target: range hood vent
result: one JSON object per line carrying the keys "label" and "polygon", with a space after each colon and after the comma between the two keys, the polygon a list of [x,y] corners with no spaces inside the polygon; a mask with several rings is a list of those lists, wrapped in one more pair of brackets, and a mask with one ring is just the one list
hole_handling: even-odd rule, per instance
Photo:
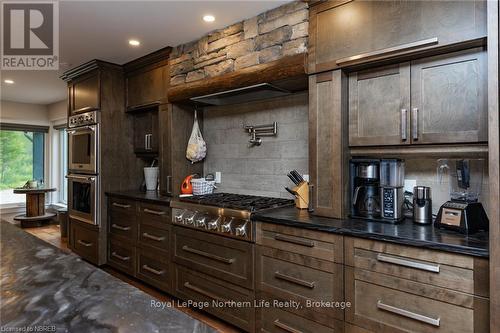
{"label": "range hood vent", "polygon": [[260,100],[288,95],[292,93],[291,91],[278,87],[269,83],[262,83],[244,87],[225,91],[201,96],[194,97],[190,98],[191,101],[208,105],[213,105],[217,106],[222,105],[236,104],[246,102]]}

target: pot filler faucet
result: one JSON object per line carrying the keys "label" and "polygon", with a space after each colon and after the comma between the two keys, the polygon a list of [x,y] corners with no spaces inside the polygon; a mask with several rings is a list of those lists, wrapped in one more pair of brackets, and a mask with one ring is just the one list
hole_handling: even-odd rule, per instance
{"label": "pot filler faucet", "polygon": [[260,146],[262,142],[262,136],[277,136],[277,122],[273,122],[272,124],[260,125],[253,126],[249,125],[244,126],[245,131],[247,131],[251,137],[249,141],[249,147]]}

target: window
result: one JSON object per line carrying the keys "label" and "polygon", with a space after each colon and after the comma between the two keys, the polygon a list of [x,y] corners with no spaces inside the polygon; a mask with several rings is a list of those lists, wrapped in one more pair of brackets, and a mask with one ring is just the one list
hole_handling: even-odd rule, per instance
{"label": "window", "polygon": [[59,160],[60,164],[59,171],[60,169],[59,178],[60,189],[59,194],[59,202],[67,204],[68,186],[66,176],[68,172],[68,162],[67,157],[68,141],[67,132],[65,128],[61,128],[59,131]]}
{"label": "window", "polygon": [[5,204],[20,203],[25,201],[25,196],[14,194],[13,189],[17,187],[21,187],[29,180],[36,180],[42,183],[44,182],[44,165],[45,143],[45,134],[49,129],[45,127],[10,124],[0,124],[0,203]]}

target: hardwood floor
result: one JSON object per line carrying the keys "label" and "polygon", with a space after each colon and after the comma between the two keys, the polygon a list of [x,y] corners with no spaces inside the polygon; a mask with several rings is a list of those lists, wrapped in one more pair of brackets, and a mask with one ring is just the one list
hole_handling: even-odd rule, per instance
{"label": "hardwood floor", "polygon": [[[22,229],[27,232],[67,252],[71,252],[67,245],[67,239],[61,239],[59,225],[52,224],[41,227],[29,228]],[[175,298],[164,293],[155,288],[145,284],[135,279],[123,274],[116,270],[108,266],[102,267],[102,269],[108,273],[131,285],[132,285],[160,301],[165,302],[172,301],[176,305]],[[208,314],[192,308],[176,307],[179,310],[198,320],[199,320],[211,326],[219,332],[228,333],[242,332],[239,329],[218,319],[215,317]],[[13,215],[2,215],[2,219],[14,224]]]}

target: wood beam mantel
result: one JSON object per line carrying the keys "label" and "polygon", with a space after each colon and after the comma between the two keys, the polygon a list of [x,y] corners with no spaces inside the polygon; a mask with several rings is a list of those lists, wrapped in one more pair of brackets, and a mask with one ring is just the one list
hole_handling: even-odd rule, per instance
{"label": "wood beam mantel", "polygon": [[168,96],[169,102],[173,103],[186,101],[190,98],[243,87],[266,82],[287,81],[292,83],[292,79],[303,80],[307,85],[307,76],[306,69],[307,57],[304,53],[299,55],[288,56],[272,62],[253,66],[230,73],[215,77],[169,87]]}

